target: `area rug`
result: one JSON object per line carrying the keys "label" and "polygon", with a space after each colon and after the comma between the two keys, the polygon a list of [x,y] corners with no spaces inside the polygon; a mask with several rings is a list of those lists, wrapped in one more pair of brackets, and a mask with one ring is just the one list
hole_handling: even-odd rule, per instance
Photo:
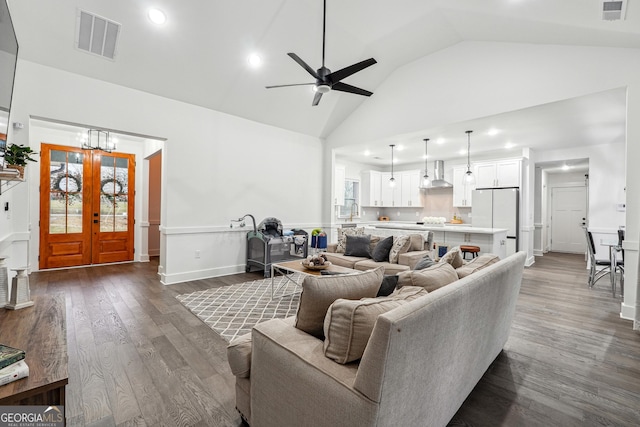
{"label": "area rug", "polygon": [[[184,306],[220,335],[228,342],[250,331],[256,324],[275,318],[284,318],[295,315],[298,305],[301,288],[282,276],[277,276],[274,280],[274,288],[283,287],[277,291],[275,299],[271,300],[271,279],[263,279],[186,294],[175,296]],[[294,274],[287,276],[292,280],[301,281],[300,274]],[[292,294],[281,298],[277,295],[287,295]]]}

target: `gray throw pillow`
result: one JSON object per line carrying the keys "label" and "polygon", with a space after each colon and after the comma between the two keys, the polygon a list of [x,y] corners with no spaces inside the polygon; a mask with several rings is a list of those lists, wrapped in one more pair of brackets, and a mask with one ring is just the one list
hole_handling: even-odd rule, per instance
{"label": "gray throw pillow", "polygon": [[349,256],[362,257],[371,258],[370,248],[370,244],[371,236],[369,235],[358,236],[354,235],[346,235],[346,243],[344,255]]}
{"label": "gray throw pillow", "polygon": [[389,236],[378,243],[375,248],[371,256],[372,259],[377,262],[384,262],[388,261],[390,251],[393,245],[393,236]]}
{"label": "gray throw pillow", "polygon": [[396,275],[384,275],[383,279],[377,294],[377,297],[381,297],[388,296],[395,291],[398,281],[399,277]]}
{"label": "gray throw pillow", "polygon": [[429,255],[425,255],[422,259],[420,259],[416,265],[415,264],[414,270],[421,270],[432,266],[436,264],[436,262],[431,259]]}

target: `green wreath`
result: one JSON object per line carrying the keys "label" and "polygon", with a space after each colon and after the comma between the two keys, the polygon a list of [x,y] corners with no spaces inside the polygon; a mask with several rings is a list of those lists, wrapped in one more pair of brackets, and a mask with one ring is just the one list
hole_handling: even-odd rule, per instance
{"label": "green wreath", "polygon": [[[72,174],[66,173],[68,174],[61,174],[57,175],[52,184],[52,188],[57,191],[61,191],[64,193],[76,192],[80,192],[82,188],[82,180],[81,176],[77,176]],[[68,183],[65,189],[60,186],[64,182],[70,183],[72,180],[76,186],[76,190],[69,191],[70,186]]]}

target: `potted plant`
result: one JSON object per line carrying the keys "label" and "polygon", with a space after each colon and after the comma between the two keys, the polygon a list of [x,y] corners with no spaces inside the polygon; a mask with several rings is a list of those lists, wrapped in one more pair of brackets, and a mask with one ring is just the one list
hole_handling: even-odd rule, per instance
{"label": "potted plant", "polygon": [[20,178],[24,178],[24,169],[28,161],[36,162],[37,160],[29,156],[32,154],[38,154],[29,147],[17,144],[13,144],[6,148],[4,154],[4,158],[8,168],[12,168],[18,170],[20,174]]}

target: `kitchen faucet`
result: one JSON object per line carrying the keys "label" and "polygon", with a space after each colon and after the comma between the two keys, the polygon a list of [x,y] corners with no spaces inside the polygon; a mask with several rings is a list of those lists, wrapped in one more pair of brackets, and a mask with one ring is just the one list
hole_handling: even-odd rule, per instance
{"label": "kitchen faucet", "polygon": [[352,203],[350,210],[350,215],[349,219],[350,223],[353,219],[354,213],[354,206],[355,208],[355,214],[357,217],[358,213],[358,204],[355,202]]}

